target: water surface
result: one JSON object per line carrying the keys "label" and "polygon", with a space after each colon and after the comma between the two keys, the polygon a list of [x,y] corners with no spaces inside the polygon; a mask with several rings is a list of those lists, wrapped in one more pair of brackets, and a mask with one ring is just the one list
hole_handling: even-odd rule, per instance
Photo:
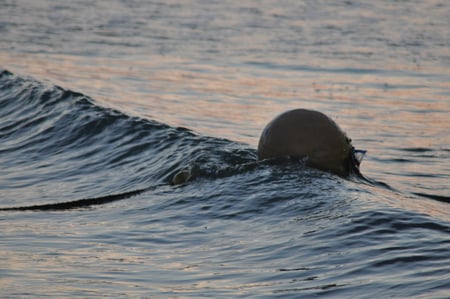
{"label": "water surface", "polygon": [[[60,203],[144,190],[138,194],[102,205],[55,211],[0,211],[0,280],[2,297],[231,297],[386,297],[447,298],[450,291],[450,215],[449,211],[450,147],[450,59],[449,55],[450,5],[443,1],[349,1],[338,3],[327,1],[249,1],[234,5],[217,1],[170,1],[166,2],[124,1],[72,1],[67,3],[41,0],[33,1],[0,1],[0,208]],[[351,137],[355,146],[368,151],[360,170],[373,184],[356,180],[348,180],[299,165],[254,164],[259,133],[268,121],[280,112],[297,107],[320,110],[334,119]],[[185,168],[196,169],[196,179],[182,186],[169,185],[174,174]]]}

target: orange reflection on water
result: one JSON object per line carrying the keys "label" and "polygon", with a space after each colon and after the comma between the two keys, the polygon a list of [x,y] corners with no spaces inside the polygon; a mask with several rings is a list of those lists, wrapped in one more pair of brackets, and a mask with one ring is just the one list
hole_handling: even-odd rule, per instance
{"label": "orange reflection on water", "polygon": [[[25,55],[0,53],[0,60],[8,61],[5,67],[13,71],[17,69],[19,73],[30,74],[42,81],[50,80],[54,83],[90,96],[104,105],[115,107],[132,114],[155,119],[172,125],[188,127],[201,133],[255,144],[261,129],[268,119],[291,106],[312,106],[311,103],[293,104],[289,101],[296,97],[297,82],[290,81],[285,78],[267,77],[248,77],[236,68],[205,65],[194,65],[181,59],[162,57],[151,57],[128,61],[100,58],[83,58],[72,56],[55,55],[51,59],[45,55]],[[276,99],[277,107],[273,107],[274,99]]]}
{"label": "orange reflection on water", "polygon": [[[373,129],[382,130],[388,122],[390,130],[397,127],[408,132],[413,124],[415,132],[425,131],[432,135],[449,129],[448,114],[450,110],[448,101],[442,101],[442,97],[449,89],[449,82],[437,82],[432,86],[425,86],[423,78],[394,75],[381,77],[373,74],[331,73],[318,73],[273,69],[244,69],[234,66],[201,65],[175,57],[144,57],[125,60],[106,58],[93,58],[59,55],[35,55],[0,53],[0,61],[7,61],[4,67],[35,76],[41,80],[50,80],[66,88],[85,93],[105,105],[115,107],[132,114],[155,119],[172,125],[188,127],[204,134],[233,139],[255,145],[261,130],[267,122],[277,114],[288,109],[301,107],[321,110],[337,120],[345,130],[357,132],[354,138],[366,138],[368,131]],[[421,118],[427,119],[425,127]]]}

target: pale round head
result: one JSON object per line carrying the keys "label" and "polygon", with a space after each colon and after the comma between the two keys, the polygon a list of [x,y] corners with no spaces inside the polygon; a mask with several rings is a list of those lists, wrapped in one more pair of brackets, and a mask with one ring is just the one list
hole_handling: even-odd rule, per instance
{"label": "pale round head", "polygon": [[260,160],[264,159],[289,156],[295,158],[304,158],[307,165],[326,171],[345,176],[349,174],[352,161],[353,149],[351,141],[335,122],[324,114],[318,111],[303,109],[297,109],[285,112],[275,118],[265,127],[260,138],[257,153]]}

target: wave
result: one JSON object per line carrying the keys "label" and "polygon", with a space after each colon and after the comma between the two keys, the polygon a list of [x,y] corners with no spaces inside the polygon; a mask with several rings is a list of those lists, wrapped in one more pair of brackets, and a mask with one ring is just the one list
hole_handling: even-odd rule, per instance
{"label": "wave", "polygon": [[[305,169],[306,177],[299,180],[300,185],[305,178],[309,183],[311,178],[327,177],[332,176],[316,171],[309,173],[304,166],[295,165],[294,170],[286,160],[280,159],[258,162],[255,150],[244,144],[224,139],[198,135],[186,128],[174,127],[152,120],[130,116],[116,110],[100,106],[90,97],[58,86],[48,85],[30,78],[20,77],[4,69],[0,74],[0,162],[3,166],[0,172],[0,186],[3,196],[1,210],[63,210],[100,204],[124,199],[174,183],[178,176],[186,175],[191,180],[204,178],[209,180],[260,171],[251,178],[249,183],[270,188],[287,174],[294,173],[294,180],[298,180],[299,167]],[[270,176],[261,181],[259,176],[275,164],[279,165],[281,172]],[[228,186],[232,191],[239,182],[238,178]],[[273,198],[267,198],[269,206]],[[184,177],[180,182],[184,182],[188,178]],[[294,187],[291,192],[299,192]]]}
{"label": "wave", "polygon": [[[30,78],[21,78],[4,69],[0,74],[0,160],[3,167],[0,173],[3,181],[1,184],[7,204],[27,203],[38,204],[44,202],[57,202],[70,199],[79,194],[89,197],[96,197],[108,194],[131,192],[160,184],[168,184],[180,169],[195,168],[198,175],[213,175],[230,166],[255,161],[255,152],[245,145],[223,139],[200,136],[185,128],[173,127],[151,120],[130,116],[116,110],[99,106],[93,99],[82,94],[56,86],[49,86]],[[44,195],[35,190],[46,190]]]}
{"label": "wave", "polygon": [[[124,199],[161,186],[180,183],[197,178],[217,179],[257,170],[263,173],[271,164],[284,165],[283,161],[273,161],[257,162],[255,150],[246,145],[228,140],[198,135],[186,128],[174,127],[152,120],[135,117],[113,109],[100,106],[88,96],[57,86],[44,84],[33,79],[18,76],[4,69],[0,74],[0,157],[0,190],[2,194],[2,206],[17,210],[52,210],[82,207]],[[358,182],[392,190],[389,185],[361,177]],[[449,197],[421,193],[414,195],[449,203]],[[256,174],[251,182],[259,185],[277,182],[279,178],[271,177],[270,181],[260,182]],[[298,164],[288,172],[298,173]],[[329,176],[321,174],[322,178]],[[304,175],[311,176],[311,172]]]}

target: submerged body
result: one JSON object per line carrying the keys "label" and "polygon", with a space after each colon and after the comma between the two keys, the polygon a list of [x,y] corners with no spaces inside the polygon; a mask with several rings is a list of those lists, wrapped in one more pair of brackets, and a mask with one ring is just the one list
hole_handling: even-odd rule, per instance
{"label": "submerged body", "polygon": [[[257,152],[258,160],[262,160],[276,158],[292,158],[296,160],[301,159],[305,165],[309,166],[345,177],[350,175],[354,175],[362,177],[359,171],[359,165],[363,155],[366,151],[356,151],[351,144],[351,140],[339,127],[334,121],[324,114],[318,111],[303,109],[295,109],[283,113],[267,124],[262,133],[259,142]],[[175,173],[170,182],[174,185],[183,184],[201,175],[198,170],[189,167]],[[223,174],[220,171],[215,173],[215,176],[227,175],[226,169]],[[248,163],[248,168],[258,164]]]}
{"label": "submerged body", "polygon": [[260,160],[281,157],[287,157],[303,159],[306,165],[343,176],[347,176],[353,173],[359,173],[359,162],[355,155],[351,141],[335,122],[323,113],[317,111],[304,109],[295,109],[283,113],[271,121],[265,128],[262,133],[259,141],[257,153]]}

